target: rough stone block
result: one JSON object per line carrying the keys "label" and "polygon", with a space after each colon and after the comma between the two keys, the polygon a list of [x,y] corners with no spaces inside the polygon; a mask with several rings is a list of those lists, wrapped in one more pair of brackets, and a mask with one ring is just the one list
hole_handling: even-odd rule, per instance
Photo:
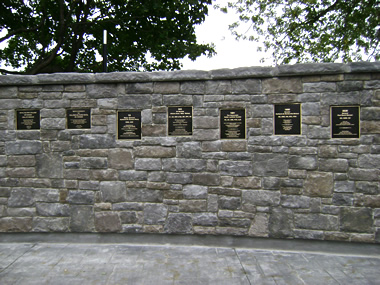
{"label": "rough stone block", "polygon": [[268,227],[269,231],[269,237],[274,238],[286,238],[293,237],[293,231],[294,227],[293,220],[293,211],[289,209],[278,208],[274,208],[270,214]]}
{"label": "rough stone block", "polygon": [[132,151],[123,149],[113,149],[109,151],[108,160],[109,167],[115,169],[132,169],[134,165],[134,159],[133,161]]}
{"label": "rough stone block", "polygon": [[242,152],[247,151],[247,141],[243,140],[245,141],[222,141],[222,151],[229,152]]}
{"label": "rough stone block", "polygon": [[25,155],[38,154],[42,152],[42,142],[40,141],[30,141],[24,140],[26,141],[7,141],[5,145],[5,153],[8,155]]}
{"label": "rough stone block", "polygon": [[179,203],[179,211],[182,212],[193,212],[191,213],[206,212],[207,210],[207,201],[205,200],[181,200]]}
{"label": "rough stone block", "polygon": [[348,177],[353,180],[372,181],[378,181],[380,176],[380,170],[378,169],[366,169],[354,168],[350,168],[348,171]]}
{"label": "rough stone block", "polygon": [[66,204],[52,203],[37,203],[36,205],[37,213],[38,215],[43,216],[49,216],[62,217],[69,216],[70,212],[69,207],[70,206]]}
{"label": "rough stone block", "polygon": [[153,225],[160,225],[165,223],[167,215],[168,209],[166,205],[156,204],[145,204],[144,209],[144,224]]}
{"label": "rough stone block", "polygon": [[95,230],[94,217],[94,208],[93,206],[81,205],[71,205],[70,208],[70,230],[73,232],[92,232]]}
{"label": "rough stone block", "polygon": [[97,212],[99,213],[95,213],[95,228],[97,232],[120,232],[122,228],[121,225],[120,219],[117,213],[111,212]]}
{"label": "rough stone block", "polygon": [[319,170],[323,171],[340,172],[345,172],[348,170],[349,164],[348,166],[348,161],[345,159],[320,159],[319,162]]}
{"label": "rough stone block", "polygon": [[281,195],[279,191],[256,190],[245,190],[243,191],[242,192],[242,201],[243,207],[249,207],[249,205],[258,206],[278,206],[280,203],[280,197]]}
{"label": "rough stone block", "polygon": [[249,236],[258,237],[268,237],[268,229],[269,219],[268,214],[260,213],[258,213],[255,217],[249,230],[248,234]]}
{"label": "rough stone block", "polygon": [[202,157],[202,153],[201,144],[200,142],[187,142],[177,146],[177,157],[182,158],[200,158]]}
{"label": "rough stone block", "polygon": [[380,169],[380,154],[360,154],[358,160],[358,166],[362,168],[371,169]]}
{"label": "rough stone block", "polygon": [[321,197],[325,198],[332,197],[333,188],[334,184],[333,177],[332,173],[326,172],[311,172],[309,173],[308,173],[307,177],[304,183],[304,193],[307,195],[311,197]]}
{"label": "rough stone block", "polygon": [[191,214],[175,213],[170,213],[168,216],[164,229],[165,233],[174,234],[191,234],[193,230],[192,227],[192,218]]}
{"label": "rough stone block", "polygon": [[30,232],[32,228],[32,217],[3,217],[5,218],[0,218],[0,232]]}
{"label": "rough stone block", "polygon": [[35,232],[68,232],[69,230],[69,218],[55,217],[37,217],[33,219],[32,227],[32,231]]}
{"label": "rough stone block", "polygon": [[302,209],[309,208],[310,206],[310,198],[308,197],[296,195],[282,195],[281,198],[281,205],[286,208]]}
{"label": "rough stone block", "polygon": [[162,167],[161,159],[149,158],[137,158],[135,161],[135,168],[136,170],[151,171],[159,171],[163,168]]}
{"label": "rough stone block", "polygon": [[279,154],[265,153],[255,153],[253,157],[253,175],[260,176],[288,176],[288,160],[286,155]]}
{"label": "rough stone block", "polygon": [[248,189],[259,189],[261,186],[261,178],[257,177],[234,177],[234,179],[233,186],[237,188]]}
{"label": "rough stone block", "polygon": [[63,173],[62,172],[62,155],[59,153],[42,153],[44,154],[40,154],[36,155],[36,168],[38,177],[47,178],[62,178]]}
{"label": "rough stone block", "polygon": [[242,198],[238,197],[220,196],[218,200],[218,208],[224,210],[235,210],[240,209],[241,205],[241,199]]}
{"label": "rough stone block", "polygon": [[100,99],[101,98],[115,98],[119,95],[125,94],[125,85],[121,84],[90,84],[86,86],[86,90],[89,97],[90,98]]}
{"label": "rough stone block", "polygon": [[176,155],[176,150],[174,147],[154,146],[139,146],[134,149],[134,153],[136,157],[155,158],[166,158],[175,157]]}
{"label": "rough stone block", "polygon": [[100,184],[100,191],[102,195],[102,200],[105,202],[121,202],[126,201],[127,194],[126,193],[126,186],[125,182],[113,181],[102,181]]}
{"label": "rough stone block", "polygon": [[340,209],[340,227],[342,231],[349,232],[371,232],[373,224],[372,210],[367,208],[352,208],[344,207]]}
{"label": "rough stone block", "polygon": [[252,174],[252,166],[251,162],[247,161],[220,161],[219,165],[220,167],[220,172],[222,175],[237,176],[251,176]]}
{"label": "rough stone block", "polygon": [[8,206],[11,207],[23,207],[32,206],[34,203],[34,192],[35,192],[33,188],[13,188],[11,192],[10,191],[10,196],[8,200]]}
{"label": "rough stone block", "polygon": [[180,92],[183,94],[189,94],[193,95],[198,94],[205,94],[205,90],[206,90],[204,81],[190,81],[186,82],[182,82],[180,88]]}
{"label": "rough stone block", "polygon": [[302,82],[300,78],[282,77],[280,78],[274,78],[266,79],[262,80],[262,93],[268,93],[266,94],[275,93],[302,93],[303,89]]}
{"label": "rough stone block", "polygon": [[178,82],[155,82],[154,85],[154,93],[165,94],[176,94],[180,93],[180,83]]}
{"label": "rough stone block", "polygon": [[294,225],[298,228],[302,229],[321,230],[335,231],[339,229],[339,222],[338,217],[330,215],[312,214],[295,214],[294,219]]}
{"label": "rough stone block", "polygon": [[163,201],[163,191],[159,190],[145,189],[133,189],[128,188],[127,191],[127,197],[124,201],[143,202],[150,202],[154,203],[154,202],[158,203]]}
{"label": "rough stone block", "polygon": [[207,192],[208,188],[204,186],[196,185],[185,185],[183,188],[183,195],[185,199],[206,199],[207,197]]}
{"label": "rough stone block", "polygon": [[68,202],[71,204],[88,204],[93,205],[95,201],[95,195],[94,191],[85,191],[81,190],[81,191],[70,190],[67,198],[67,202]]}
{"label": "rough stone block", "polygon": [[314,170],[316,169],[318,165],[316,156],[300,156],[296,155],[298,156],[290,156],[289,159],[289,168],[296,169]]}
{"label": "rough stone block", "polygon": [[104,149],[115,148],[116,144],[115,138],[114,136],[106,135],[94,134],[92,135],[84,135],[80,136],[80,148],[83,149]]}
{"label": "rough stone block", "polygon": [[163,159],[162,162],[163,169],[164,171],[183,172],[202,172],[206,170],[206,162],[205,160],[197,159],[190,159],[177,158],[173,159]]}
{"label": "rough stone block", "polygon": [[170,172],[168,173],[167,174],[166,181],[167,183],[176,184],[190,184],[192,181],[192,177],[193,177],[191,173],[178,173]]}

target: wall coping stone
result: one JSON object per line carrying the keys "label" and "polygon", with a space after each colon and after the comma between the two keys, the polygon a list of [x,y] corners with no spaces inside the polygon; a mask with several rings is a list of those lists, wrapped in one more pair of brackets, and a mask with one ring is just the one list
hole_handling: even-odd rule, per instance
{"label": "wall coping stone", "polygon": [[183,81],[212,80],[258,78],[300,76],[304,76],[334,74],[380,72],[380,62],[355,62],[346,64],[340,63],[310,63],[290,65],[283,65],[272,67],[262,67],[258,66],[252,67],[243,67],[231,69],[220,69],[208,71],[194,70],[168,71],[146,72],[122,72],[100,73],[62,73],[29,75],[0,75],[0,86],[27,85],[71,84],[85,84],[143,82]]}

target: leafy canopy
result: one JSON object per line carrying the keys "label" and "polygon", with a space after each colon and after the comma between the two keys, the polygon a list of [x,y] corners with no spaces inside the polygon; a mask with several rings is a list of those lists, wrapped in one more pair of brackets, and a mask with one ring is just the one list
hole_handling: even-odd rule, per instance
{"label": "leafy canopy", "polygon": [[[226,13],[230,10],[234,10],[239,16],[239,20],[230,26],[231,31],[237,38],[259,41],[266,51],[272,51],[274,63],[325,62],[331,62],[340,61],[345,62],[365,60],[380,60],[380,0],[236,0],[228,3],[227,7],[216,6]],[[246,23],[250,27],[241,30]]]}
{"label": "leafy canopy", "polygon": [[[180,59],[186,56],[193,60],[203,54],[210,56],[215,53],[213,45],[207,44],[197,44],[194,27],[205,20],[211,0],[30,0],[0,0],[0,64],[15,69],[24,69],[22,73],[31,74],[46,72],[98,72],[102,70],[101,62],[103,30],[108,30],[108,71],[172,70],[181,68]],[[1,70],[4,74],[8,71]]]}

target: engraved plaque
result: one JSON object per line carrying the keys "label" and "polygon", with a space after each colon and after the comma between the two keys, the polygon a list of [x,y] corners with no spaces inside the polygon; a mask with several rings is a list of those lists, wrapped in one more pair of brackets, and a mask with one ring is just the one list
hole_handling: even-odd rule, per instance
{"label": "engraved plaque", "polygon": [[193,112],[192,107],[168,107],[168,135],[171,136],[191,136],[193,132],[192,116]]}
{"label": "engraved plaque", "polygon": [[16,112],[17,130],[33,130],[40,129],[40,110],[17,110]]}
{"label": "engraved plaque", "polygon": [[360,138],[360,106],[331,106],[330,112],[331,120],[331,138]]}
{"label": "engraved plaque", "polygon": [[67,128],[70,129],[90,129],[91,127],[91,109],[68,109],[66,112],[66,116]]}
{"label": "engraved plaque", "polygon": [[301,135],[301,106],[298,102],[294,104],[276,104],[274,107],[274,135]]}
{"label": "engraved plaque", "polygon": [[245,109],[236,109],[234,110],[220,110],[220,135],[221,139],[246,139],[246,120]]}
{"label": "engraved plaque", "polygon": [[141,130],[142,132],[141,123],[141,111],[118,111],[117,116],[117,121],[118,139],[123,140],[136,140],[141,139]]}

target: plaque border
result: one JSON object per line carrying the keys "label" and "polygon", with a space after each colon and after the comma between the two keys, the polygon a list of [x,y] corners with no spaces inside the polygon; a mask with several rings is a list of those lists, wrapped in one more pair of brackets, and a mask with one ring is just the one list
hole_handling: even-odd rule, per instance
{"label": "plaque border", "polygon": [[[175,105],[177,106],[167,106],[167,125],[167,136],[172,137],[192,137],[194,133],[194,108],[193,106],[179,106]],[[181,108],[185,107],[188,108],[190,107],[191,109],[191,115],[192,125],[191,123],[192,131],[191,129],[192,134],[190,135],[169,135],[169,108],[172,108],[170,107],[175,108]]]}
{"label": "plaque border", "polygon": [[[361,134],[360,115],[360,105],[330,105],[330,139],[360,139]],[[332,114],[332,109],[336,107],[342,107],[340,108],[350,107],[357,107],[358,109],[358,137],[333,137],[333,133]]]}
{"label": "plaque border", "polygon": [[[82,108],[77,107],[73,108],[66,108],[66,128],[68,130],[88,130],[92,129],[92,108],[88,107],[90,108]],[[68,128],[68,114],[67,112],[70,110],[82,110],[84,109],[89,109],[90,111],[90,127],[88,128]]]}
{"label": "plaque border", "polygon": [[[273,106],[273,135],[278,136],[298,136],[302,135],[302,103],[274,103]],[[276,116],[275,107],[277,105],[300,105],[300,112],[299,117],[300,115],[300,133],[298,134],[276,134],[275,131],[276,131],[275,126],[275,120]]]}
{"label": "plaque border", "polygon": [[[222,140],[247,140],[247,112],[246,108],[220,108],[219,111],[219,139]],[[244,130],[245,130],[244,134],[244,138],[222,138],[222,124],[221,126],[222,121],[222,117],[221,112],[224,111],[238,111],[236,110],[242,111],[240,110],[244,110]]]}
{"label": "plaque border", "polygon": [[[41,130],[41,109],[26,109],[23,108],[19,109],[15,109],[15,130],[20,131],[34,131]],[[38,111],[39,118],[39,122],[38,126],[40,126],[36,129],[18,129],[18,112],[21,111]]]}
{"label": "plaque border", "polygon": [[[142,134],[142,110],[135,110],[137,109],[127,110],[123,109],[121,110],[117,110],[116,115],[116,133],[117,131],[116,138],[117,140],[126,141],[135,141],[142,140],[143,135]],[[140,138],[130,138],[132,139],[124,138],[119,138],[119,112],[140,112],[140,127],[141,133]]]}

